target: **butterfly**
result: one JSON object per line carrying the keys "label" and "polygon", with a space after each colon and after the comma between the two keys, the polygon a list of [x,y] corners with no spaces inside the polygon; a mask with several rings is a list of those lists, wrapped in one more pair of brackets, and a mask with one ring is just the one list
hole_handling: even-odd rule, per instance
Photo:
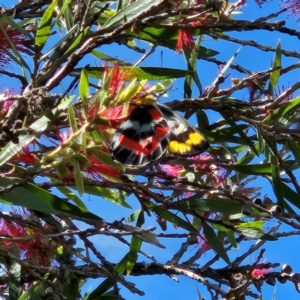
{"label": "butterfly", "polygon": [[175,156],[191,156],[199,154],[207,150],[209,146],[207,139],[202,133],[194,128],[182,117],[166,106],[159,103],[151,103],[153,104],[135,105],[125,120],[116,130],[109,143],[109,149],[115,160],[127,166],[134,167],[140,167],[155,163],[165,154]]}

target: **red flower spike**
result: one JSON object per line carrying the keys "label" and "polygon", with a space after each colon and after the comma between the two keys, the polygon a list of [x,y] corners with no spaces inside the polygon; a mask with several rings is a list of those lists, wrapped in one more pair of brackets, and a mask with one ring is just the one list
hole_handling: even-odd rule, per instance
{"label": "red flower spike", "polygon": [[183,48],[183,46],[187,46],[188,48],[193,49],[195,44],[194,43],[192,32],[188,29],[179,29],[178,41],[177,42],[176,51],[181,52]]}
{"label": "red flower spike", "polygon": [[261,8],[263,4],[267,2],[266,0],[254,0],[260,8]]}
{"label": "red flower spike", "polygon": [[[55,252],[59,245],[51,239],[45,239],[41,237],[40,239],[38,238],[30,239],[22,241],[17,241],[13,242],[18,246],[20,252],[21,258],[30,263],[40,266],[51,266],[51,260]],[[9,236],[13,238],[22,237],[37,236],[42,234],[35,230],[30,230],[16,222],[9,221],[4,219],[0,219],[0,234],[3,236]],[[23,209],[24,210],[15,211],[11,214],[21,216],[22,219],[30,219],[30,214],[27,210]],[[11,246],[11,241],[2,241],[0,244],[9,249]]]}
{"label": "red flower spike", "polygon": [[121,171],[118,169],[107,165],[100,161],[96,156],[92,155],[90,157],[89,155],[90,164],[87,168],[87,172],[92,179],[97,180],[101,180],[105,179],[102,175],[107,176],[119,178],[121,174]]}
{"label": "red flower spike", "polygon": [[163,164],[165,165],[161,165],[161,170],[167,174],[167,175],[178,178],[179,176],[180,178],[180,173],[184,168],[183,166],[177,165],[171,165]]}
{"label": "red flower spike", "polygon": [[[284,8],[290,11],[290,16],[295,16],[299,14],[300,12],[300,0],[283,0],[284,3],[286,3],[286,7],[285,5]],[[300,16],[297,20],[298,21],[300,20]]]}
{"label": "red flower spike", "polygon": [[111,127],[116,129],[116,128],[120,126],[131,112],[133,108],[134,107],[130,106],[127,112],[128,113],[124,113],[124,105],[117,105],[119,106],[107,108],[102,114],[101,112],[101,117],[107,118],[110,121]]}
{"label": "red flower spike", "polygon": [[252,277],[254,278],[258,278],[270,272],[270,269],[254,269],[251,273]]}
{"label": "red flower spike", "polygon": [[[28,38],[24,35],[18,31],[14,29],[10,29],[8,25],[7,24],[3,24],[2,26],[11,41],[14,45],[18,51],[25,52],[25,54],[28,50],[25,46],[28,41]],[[11,60],[9,56],[7,56],[6,52],[12,52],[12,50],[9,44],[7,39],[2,30],[0,30],[0,66],[3,67],[7,65]]]}
{"label": "red flower spike", "polygon": [[105,74],[104,78],[107,78],[112,70],[111,79],[109,87],[109,94],[113,97],[115,97],[121,86],[129,74],[122,69],[117,63],[115,63],[112,68],[107,65],[105,65]]}
{"label": "red flower spike", "polygon": [[[1,115],[6,114],[14,102],[13,100],[7,100],[3,102],[1,101],[0,104],[1,102]],[[3,92],[0,96],[1,100],[2,100],[2,98],[7,98],[14,95],[15,93],[14,89],[12,89],[4,87]],[[1,57],[1,53],[0,55]]]}
{"label": "red flower spike", "polygon": [[204,236],[204,234],[201,234],[199,238],[198,239],[198,245],[200,248],[199,250],[202,254],[211,249],[211,246],[210,245],[206,240]]}
{"label": "red flower spike", "polygon": [[22,151],[18,153],[14,156],[14,159],[19,161],[20,162],[28,164],[33,164],[37,161],[37,157],[33,154],[32,154],[30,149],[30,145],[25,145],[27,146],[22,147]]}

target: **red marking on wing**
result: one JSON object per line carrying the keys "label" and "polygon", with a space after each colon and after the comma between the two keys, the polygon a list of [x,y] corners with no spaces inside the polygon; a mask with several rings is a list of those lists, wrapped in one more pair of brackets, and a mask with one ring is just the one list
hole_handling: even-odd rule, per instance
{"label": "red marking on wing", "polygon": [[165,137],[169,132],[169,128],[158,127],[156,130],[156,135],[150,138],[144,139],[139,141],[135,141],[123,135],[120,136],[119,141],[121,147],[124,147],[129,150],[134,152],[137,155],[143,154],[147,156],[148,155],[149,155],[157,148],[160,143],[161,139]]}
{"label": "red marking on wing", "polygon": [[151,117],[156,121],[158,121],[162,119],[163,117],[163,116],[157,109],[151,108],[153,109],[149,109],[148,112]]}
{"label": "red marking on wing", "polygon": [[156,130],[156,137],[160,138],[164,138],[169,132],[170,131],[168,127],[157,127]]}

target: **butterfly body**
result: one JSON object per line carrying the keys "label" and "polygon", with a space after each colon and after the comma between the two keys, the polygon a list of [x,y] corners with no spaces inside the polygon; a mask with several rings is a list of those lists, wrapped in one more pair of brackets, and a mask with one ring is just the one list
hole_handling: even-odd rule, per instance
{"label": "butterfly body", "polygon": [[166,153],[177,156],[189,156],[198,154],[204,152],[209,146],[209,145],[204,135],[192,127],[187,121],[167,107],[161,104],[153,104],[149,105],[142,105],[136,106],[122,124],[116,130],[109,144],[109,149],[116,160],[128,166],[139,167],[153,163],[160,159]]}

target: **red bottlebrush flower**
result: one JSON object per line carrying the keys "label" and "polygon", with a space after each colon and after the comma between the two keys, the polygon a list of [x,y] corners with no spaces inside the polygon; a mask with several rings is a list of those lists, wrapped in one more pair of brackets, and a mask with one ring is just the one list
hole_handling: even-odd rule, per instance
{"label": "red bottlebrush flower", "polygon": [[22,151],[16,154],[13,158],[19,162],[21,162],[27,164],[34,164],[38,160],[36,156],[35,155],[31,153],[30,146],[31,145],[27,145],[23,147],[22,146]]}
{"label": "red bottlebrush flower", "polygon": [[178,41],[177,42],[176,51],[181,52],[183,48],[183,46],[186,46],[191,49],[194,47],[194,42],[192,32],[188,29],[179,29]]}
{"label": "red bottlebrush flower", "polygon": [[[272,271],[272,268],[267,268],[269,269],[263,268],[256,268],[258,269],[253,269],[251,273],[251,274],[253,278],[258,278],[264,275],[265,274],[270,273],[268,272]],[[265,264],[266,262],[265,258],[262,262],[262,264]],[[258,260],[257,263],[259,262]]]}
{"label": "red bottlebrush flower", "polygon": [[254,269],[251,273],[252,277],[254,278],[258,278],[264,275],[265,274],[269,273],[272,270],[270,269]]}
{"label": "red bottlebrush flower", "polygon": [[[15,93],[16,92],[12,89],[8,88],[4,88],[3,92],[0,96],[1,105],[1,115],[7,113],[9,109],[14,102],[13,100],[7,100],[2,102],[1,100],[2,100],[1,98],[7,98],[14,95]],[[0,55],[1,57],[1,53]]]}
{"label": "red bottlebrush flower", "polygon": [[199,250],[202,254],[211,249],[211,246],[210,245],[206,240],[203,234],[202,233],[198,239],[198,242]]}
{"label": "red bottlebrush flower", "polygon": [[290,88],[289,83],[286,88],[284,85],[280,86],[276,86],[278,87],[274,90],[274,96],[277,98],[285,94],[287,96],[282,100],[284,101],[288,101],[293,99],[294,97],[293,98],[293,93],[289,93]]}
{"label": "red bottlebrush flower", "polygon": [[[20,253],[21,258],[30,263],[39,266],[50,266],[53,257],[55,252],[59,245],[51,239],[46,239],[41,236],[41,238],[36,238],[28,239],[21,241],[13,241],[18,246]],[[0,219],[0,234],[3,236],[9,236],[13,238],[36,236],[42,235],[41,233],[35,230],[29,229],[18,223],[4,219]],[[15,211],[11,214],[21,216],[21,218],[25,220],[30,218],[30,213],[25,209],[21,210]],[[6,247],[6,248],[10,248],[12,242],[8,241],[1,241],[0,244]]]}
{"label": "red bottlebrush flower", "polygon": [[134,108],[131,106],[129,106],[127,113],[124,108],[125,108],[124,105],[117,105],[119,106],[107,108],[104,112],[101,113],[101,117],[107,118],[110,122],[111,127],[113,128],[117,128],[131,112],[131,110]]}
{"label": "red bottlebrush flower", "polygon": [[122,172],[118,169],[107,165],[100,161],[96,156],[92,155],[90,157],[89,155],[90,164],[87,168],[87,172],[89,176],[95,180],[101,180],[106,179],[105,176],[114,177],[119,178]]}
{"label": "red bottlebrush flower", "polygon": [[177,165],[170,165],[164,164],[162,165],[161,166],[161,170],[167,174],[167,175],[178,178],[179,176],[180,178],[180,173],[184,168],[183,166]]}
{"label": "red bottlebrush flower", "polygon": [[[5,30],[7,35],[18,51],[25,52],[29,51],[28,50],[25,46],[28,41],[28,38],[24,35],[18,31],[14,29],[10,29],[8,25],[7,24],[3,24],[2,26],[4,30]],[[0,30],[0,66],[3,67],[7,65],[11,60],[11,59],[7,54],[7,52],[12,52],[12,51],[7,39],[2,30]]]}
{"label": "red bottlebrush flower", "polygon": [[[287,5],[285,6],[284,7],[284,8],[290,11],[290,16],[295,16],[300,13],[300,0],[284,0],[283,2]],[[297,20],[298,21],[300,20],[300,16]]]}
{"label": "red bottlebrush flower", "polygon": [[107,78],[112,70],[111,78],[109,86],[109,94],[113,97],[115,97],[121,86],[124,82],[126,78],[127,76],[128,78],[128,73],[123,70],[119,65],[115,63],[112,68],[107,65],[105,67],[105,72],[104,77]]}
{"label": "red bottlebrush flower", "polygon": [[260,8],[261,8],[263,4],[267,2],[266,0],[254,0]]}

